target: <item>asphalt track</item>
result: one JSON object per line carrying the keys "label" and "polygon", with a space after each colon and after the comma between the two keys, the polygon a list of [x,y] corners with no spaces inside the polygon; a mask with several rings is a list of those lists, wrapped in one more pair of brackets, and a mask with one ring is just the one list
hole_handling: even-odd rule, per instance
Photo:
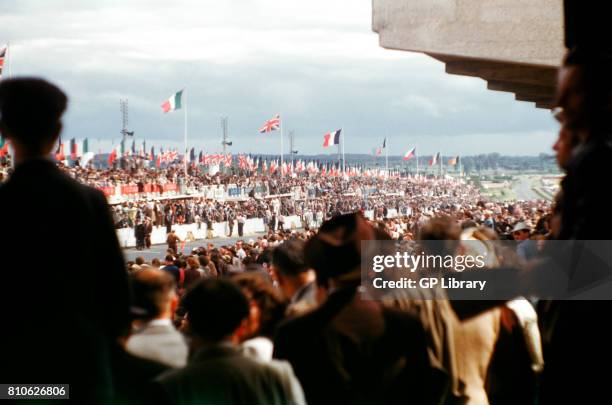
{"label": "asphalt track", "polygon": [[[167,248],[167,244],[159,244],[157,245],[152,245],[150,249],[141,250],[137,250],[134,248],[129,248],[123,249],[124,256],[126,261],[133,261],[136,257],[141,256],[148,262],[154,258],[157,258],[163,261]],[[207,239],[202,239],[190,242],[186,242],[184,250],[185,253],[189,253],[194,249],[201,246],[205,246],[211,243],[218,246],[233,244],[240,239],[247,241],[250,239],[254,239],[264,234],[257,234],[255,235],[251,235],[240,238],[236,236],[230,237]],[[180,250],[181,245],[179,245]]]}
{"label": "asphalt track", "polygon": [[524,200],[528,201],[531,200],[542,199],[542,197],[535,192],[533,188],[537,185],[537,178],[530,176],[521,176],[519,182],[515,187],[516,198],[519,200]]}

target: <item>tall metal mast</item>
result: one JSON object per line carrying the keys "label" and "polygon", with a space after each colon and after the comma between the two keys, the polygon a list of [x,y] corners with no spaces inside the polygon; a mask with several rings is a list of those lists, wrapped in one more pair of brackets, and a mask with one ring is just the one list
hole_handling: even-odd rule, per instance
{"label": "tall metal mast", "polygon": [[226,147],[232,144],[228,142],[228,117],[226,116],[222,116],[221,119],[222,139],[222,143],[223,153],[225,156],[226,152]]}
{"label": "tall metal mast", "polygon": [[295,131],[293,130],[289,131],[290,145],[291,163],[293,168],[294,160],[294,154],[295,156],[298,152],[299,151],[295,150]]}

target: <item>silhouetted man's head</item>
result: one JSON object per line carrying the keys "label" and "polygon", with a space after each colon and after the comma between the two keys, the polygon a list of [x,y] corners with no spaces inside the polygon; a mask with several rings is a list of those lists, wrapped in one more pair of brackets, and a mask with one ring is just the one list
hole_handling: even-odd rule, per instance
{"label": "silhouetted man's head", "polygon": [[612,109],[612,58],[604,52],[596,52],[591,49],[581,49],[577,47],[568,52],[559,73],[556,104],[563,112],[557,117],[565,130],[578,136],[583,141],[603,139],[609,140],[612,129],[612,124],[609,119]]}
{"label": "silhouetted man's head", "polygon": [[355,283],[360,281],[361,274],[360,270],[361,258],[361,242],[375,239],[374,229],[361,214],[354,213],[336,216],[322,224],[318,233],[305,244],[304,253],[306,264],[316,271],[317,283],[322,286],[328,286],[328,280],[333,279],[337,282]]}
{"label": "silhouetted man's head", "polygon": [[67,97],[58,87],[44,80],[36,78],[19,78],[0,81],[0,131],[4,136],[12,141],[16,153],[25,156],[45,155],[49,153],[62,128],[61,117],[67,106]]}
{"label": "silhouetted man's head", "polygon": [[208,342],[219,342],[232,336],[238,329],[249,314],[249,302],[238,286],[228,280],[206,279],[199,282],[187,293],[183,300],[183,305],[186,310],[190,330],[192,334]]}

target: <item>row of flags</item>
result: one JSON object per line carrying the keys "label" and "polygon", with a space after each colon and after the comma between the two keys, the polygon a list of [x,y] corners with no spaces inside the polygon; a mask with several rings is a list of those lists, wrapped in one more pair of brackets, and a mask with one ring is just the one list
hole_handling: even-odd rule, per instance
{"label": "row of flags", "polygon": [[[147,155],[146,150],[146,141],[143,141],[142,148],[136,151],[136,144],[134,140],[130,149],[126,149],[125,138],[118,146],[113,148],[107,161],[111,166],[118,156],[139,156],[155,162],[158,167],[163,163],[170,163],[178,159],[178,151],[161,151],[156,157],[153,146]],[[223,164],[227,167],[231,166],[232,154],[222,155],[211,155],[200,153],[196,162],[194,147],[190,152],[190,162],[205,165],[214,165]],[[70,159],[74,161],[89,153],[88,138],[83,139],[80,149],[75,137],[70,140],[69,155]],[[183,107],[183,88],[161,104],[164,113],[174,111]],[[339,145],[342,128],[324,134],[322,147],[326,148],[332,145]],[[277,114],[267,121],[259,129],[259,133],[266,133],[280,129],[280,114]],[[260,161],[239,154],[238,158],[239,168],[247,170],[257,170]],[[313,167],[306,167],[302,161],[298,161],[296,167],[286,168],[287,173],[300,172],[304,170],[313,171]],[[55,154],[56,160],[66,160],[64,145],[60,138]],[[0,50],[0,79],[2,75],[8,46],[2,46]],[[8,143],[3,138],[0,142],[0,158],[8,154]],[[403,160],[407,161],[416,156],[416,146],[403,155]],[[439,152],[429,160],[429,166],[433,166],[440,162],[440,154]],[[447,165],[456,166],[460,160],[459,155],[449,159]],[[386,138],[384,138],[382,147],[376,149],[376,155],[380,156],[386,147]],[[270,164],[270,169],[278,169],[278,162]],[[288,165],[284,161],[282,165]],[[286,170],[281,167],[281,171]],[[263,165],[267,164],[264,160]]]}
{"label": "row of flags", "polygon": [[60,136],[60,138],[55,153],[55,158],[60,161],[64,160],[68,157],[74,161],[87,155],[93,156],[89,150],[89,142],[87,138],[79,142],[74,138],[70,139],[69,144],[69,148],[68,155],[65,154],[65,147]]}
{"label": "row of flags", "polygon": [[[142,146],[137,150],[136,141],[132,141],[131,148],[127,148],[123,139],[120,144],[112,149],[108,159],[110,166],[119,156],[137,156],[151,161],[155,161],[158,167],[163,163],[170,163],[175,161],[179,156],[176,150],[163,151],[162,147],[157,155],[153,146],[147,154],[146,149],[146,140],[142,142]],[[73,161],[89,152],[89,141],[87,137],[80,142],[73,138],[69,141],[69,148],[68,155],[65,154],[65,150],[64,143],[60,140],[55,153],[56,160],[65,160],[68,156]],[[232,154],[205,154],[200,150],[197,160],[195,154],[195,148],[191,148],[189,156],[189,162],[193,164],[197,163],[206,166],[223,164],[227,167],[231,166],[232,162]],[[249,156],[242,155],[238,155],[238,165],[240,169],[251,170],[256,170],[259,166],[259,159],[254,159]],[[428,162],[429,166],[434,166],[440,163],[440,153],[438,152],[430,158]],[[407,152],[403,157],[404,162],[410,160],[416,156],[416,146]],[[2,140],[0,144],[0,157],[8,154],[8,142]],[[335,139],[340,136],[341,130],[337,130],[326,134],[326,138],[331,145],[331,139]],[[454,156],[447,161],[447,165],[452,166],[458,165],[460,161],[460,156]],[[300,165],[305,165],[302,160],[298,160],[298,173],[300,170]],[[386,145],[386,138],[382,145]]]}
{"label": "row of flags", "polygon": [[[441,163],[441,159],[439,151],[438,153],[434,155],[428,160],[429,166],[434,166]],[[455,156],[450,158],[447,162],[447,165],[451,166],[455,166],[459,164],[460,162],[460,156]]]}
{"label": "row of flags", "polygon": [[[182,90],[172,96],[161,105],[164,112],[175,111],[173,110],[181,108]],[[265,121],[258,131],[260,133],[268,133],[279,129],[281,122],[280,114],[276,114],[270,119]],[[340,145],[340,138],[342,133],[342,129],[338,129],[324,134],[322,147],[327,148],[332,145]],[[410,160],[416,156],[416,146],[404,153],[403,160],[406,161]],[[440,162],[440,154],[439,152],[429,160],[429,166],[433,166]],[[386,138],[384,138],[382,145],[383,146],[376,149],[376,155],[380,156],[385,148],[386,150]],[[455,166],[459,163],[459,155],[448,160],[448,165]],[[249,163],[244,163],[243,166],[248,167]]]}
{"label": "row of flags", "polygon": [[118,146],[113,147],[108,157],[108,164],[112,166],[115,160],[119,157],[133,156],[142,158],[150,161],[154,161],[157,167],[160,167],[162,163],[171,163],[179,158],[179,152],[176,150],[172,150],[164,151],[162,147],[157,155],[155,153],[155,149],[153,146],[148,153],[145,149],[147,143],[143,142],[143,147],[137,151],[136,150],[134,141],[132,144],[132,148],[126,150],[123,142]]}
{"label": "row of flags", "polygon": [[[126,150],[125,139],[118,146],[114,148],[109,155],[108,162],[111,166],[118,156],[139,156],[155,162],[158,167],[163,163],[169,163],[178,159],[178,151],[161,151],[156,157],[153,146],[150,153],[146,154],[146,141],[143,141],[142,148],[137,151],[135,139],[133,140],[131,148]],[[191,164],[212,165],[223,164],[230,167],[232,159],[231,154],[223,155],[211,155],[200,153],[196,161],[194,147],[190,151],[189,161]],[[174,94],[161,105],[164,113],[174,111],[183,107],[183,89]],[[82,150],[79,149],[76,141],[73,137],[70,141],[70,159],[75,160],[88,152],[88,140],[84,139]],[[265,121],[263,125],[259,130],[260,133],[268,133],[279,129],[281,124],[280,114],[277,114],[270,119]],[[342,129],[338,129],[324,134],[322,147],[326,148],[332,145],[339,145]],[[259,166],[259,162],[243,155],[238,155],[238,168],[249,170],[256,170]],[[57,160],[65,160],[64,145],[60,140],[56,153]],[[404,154],[403,160],[408,161],[416,156],[416,146]],[[439,152],[429,160],[429,166],[434,166],[441,160]],[[0,49],[0,75],[6,53],[6,47]],[[448,160],[448,165],[454,166],[459,163],[459,155]],[[376,155],[381,155],[386,146],[386,138],[383,139],[382,147],[376,149]],[[296,170],[300,173],[302,162],[298,161],[298,167],[285,169],[289,173]],[[8,146],[3,144],[0,148],[0,154],[5,153]],[[278,163],[270,163],[271,168],[276,170]],[[283,161],[283,165],[288,164]]]}

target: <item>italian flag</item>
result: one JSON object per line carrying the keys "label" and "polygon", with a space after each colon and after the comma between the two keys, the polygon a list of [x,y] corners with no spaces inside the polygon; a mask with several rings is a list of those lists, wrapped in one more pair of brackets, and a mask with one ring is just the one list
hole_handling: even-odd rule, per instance
{"label": "italian flag", "polygon": [[182,102],[181,102],[183,90],[180,90],[174,94],[160,106],[162,107],[164,113],[165,113],[179,109],[181,109],[182,105]]}

